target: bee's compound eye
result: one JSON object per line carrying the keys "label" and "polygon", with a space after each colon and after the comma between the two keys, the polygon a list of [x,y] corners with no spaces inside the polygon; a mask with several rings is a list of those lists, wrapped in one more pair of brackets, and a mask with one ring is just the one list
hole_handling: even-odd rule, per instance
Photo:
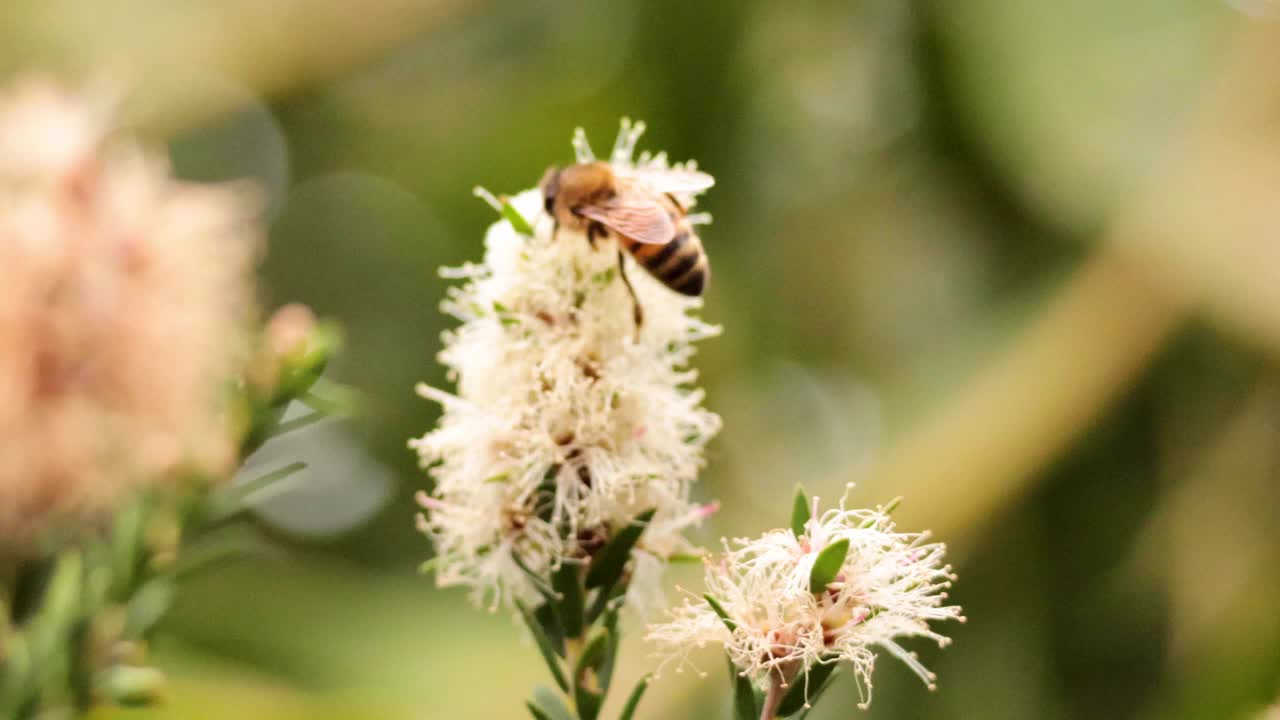
{"label": "bee's compound eye", "polygon": [[554,197],[550,193],[544,194],[544,207],[547,213],[550,214],[553,212]]}

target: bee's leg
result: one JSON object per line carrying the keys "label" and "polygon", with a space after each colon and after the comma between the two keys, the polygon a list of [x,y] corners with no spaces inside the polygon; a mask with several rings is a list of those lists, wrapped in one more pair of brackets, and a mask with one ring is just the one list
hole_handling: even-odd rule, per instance
{"label": "bee's leg", "polygon": [[560,226],[560,221],[553,216],[552,218],[553,222],[553,227],[551,237],[552,243],[556,240]]}
{"label": "bee's leg", "polygon": [[625,271],[625,266],[623,252],[620,248],[618,251],[618,267],[620,276],[628,291],[633,301],[633,305],[634,319],[637,331],[637,336],[643,323],[643,309]]}
{"label": "bee's leg", "polygon": [[593,250],[597,249],[596,241],[597,237],[603,237],[606,232],[603,226],[599,223],[595,221],[588,223],[586,235],[590,245]]}

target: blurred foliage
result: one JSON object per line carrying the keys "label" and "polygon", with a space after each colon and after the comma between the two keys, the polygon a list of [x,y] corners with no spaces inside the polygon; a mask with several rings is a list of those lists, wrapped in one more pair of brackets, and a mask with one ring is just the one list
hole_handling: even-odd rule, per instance
{"label": "blurred foliage", "polygon": [[[354,432],[375,463],[397,483],[385,505],[357,484],[334,497],[383,509],[352,533],[298,536],[273,524],[286,556],[227,568],[183,590],[154,655],[174,669],[169,707],[102,715],[122,718],[513,717],[542,668],[509,619],[485,615],[412,574],[430,548],[413,530],[411,493],[426,484],[403,442],[433,424],[435,409],[410,392],[416,380],[445,381],[433,357],[448,321],[435,310],[446,286],[434,269],[475,257],[492,212],[469,193],[476,183],[507,193],[532,185],[547,165],[569,161],[572,127],[606,139],[624,114],[648,121],[646,147],[696,159],[719,179],[703,206],[717,217],[703,234],[715,269],[706,314],[727,329],[696,358],[713,407],[726,419],[700,492],[725,502],[704,540],[774,526],[795,482],[829,498],[848,480],[867,481],[853,499],[871,505],[903,493],[902,523],[934,526],[958,556],[956,597],[970,620],[946,652],[920,647],[942,689],[928,695],[904,669],[882,662],[869,718],[1250,718],[1275,699],[1280,685],[1280,375],[1277,371],[1280,214],[1276,12],[1268,0],[1102,2],[887,0],[773,2],[463,3],[400,0],[158,3],[17,0],[0,8],[0,68],[43,62],[76,73],[92,67],[141,78],[137,120],[170,141],[179,173],[204,180],[256,176],[269,192],[273,240],[262,270],[269,304],[300,299],[346,327],[349,348],[330,373],[364,392],[369,407]],[[666,675],[654,683],[637,717],[728,717],[721,681]],[[837,683],[813,719],[854,717],[852,685]],[[623,652],[627,686],[652,664],[636,639]]]}
{"label": "blurred foliage", "polygon": [[[0,715],[18,720],[73,717],[101,707],[151,707],[165,701],[167,678],[151,661],[148,650],[156,629],[171,608],[182,581],[217,564],[262,553],[266,543],[243,518],[258,505],[258,498],[307,467],[301,461],[258,475],[247,468],[236,481],[222,475],[226,470],[196,466],[172,471],[177,474],[125,501],[105,523],[83,518],[45,528],[38,538],[0,561]],[[253,343],[244,376],[228,386],[229,417],[238,457],[248,456],[267,441],[344,410],[335,387],[321,387],[319,379],[340,342],[336,328],[316,322],[309,309],[294,304],[278,311]],[[310,413],[285,419],[292,402],[308,407]]]}

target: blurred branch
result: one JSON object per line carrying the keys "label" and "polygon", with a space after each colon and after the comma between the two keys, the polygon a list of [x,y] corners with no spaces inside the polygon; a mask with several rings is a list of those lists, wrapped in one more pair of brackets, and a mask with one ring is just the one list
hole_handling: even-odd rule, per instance
{"label": "blurred branch", "polygon": [[[1071,444],[1108,404],[1132,382],[1183,318],[1192,298],[1183,275],[1158,272],[1155,256],[1175,238],[1179,246],[1213,246],[1227,228],[1253,234],[1273,225],[1280,215],[1279,184],[1259,186],[1265,170],[1280,170],[1280,135],[1275,115],[1280,106],[1280,23],[1246,23],[1217,85],[1168,169],[1128,214],[1119,218],[1101,240],[1097,250],[1020,339],[917,432],[889,451],[881,464],[871,470],[867,486],[909,498],[901,512],[907,525],[924,524],[946,538],[978,525],[1027,488],[1037,472]],[[1244,166],[1222,160],[1261,159]]]}
{"label": "blurred branch", "polygon": [[246,102],[245,88],[257,95],[284,92],[349,69],[421,33],[467,5],[459,0],[367,0],[358,3],[341,0],[200,0],[180,3],[146,0],[100,3],[89,0],[43,0],[19,3],[4,10],[8,25],[0,45],[0,67],[13,71],[36,68],[62,68],[77,72],[112,72],[129,84],[139,84],[137,95],[142,101],[137,120],[145,126],[170,133]]}
{"label": "blurred branch", "polygon": [[909,499],[900,511],[906,524],[923,524],[945,538],[976,524],[1027,485],[1031,475],[1064,450],[1117,393],[1129,384],[1176,326],[1183,313],[1167,291],[1146,278],[1139,260],[1106,246],[1077,273],[1041,317],[1011,349],[983,372],[922,429],[891,450],[868,483]]}

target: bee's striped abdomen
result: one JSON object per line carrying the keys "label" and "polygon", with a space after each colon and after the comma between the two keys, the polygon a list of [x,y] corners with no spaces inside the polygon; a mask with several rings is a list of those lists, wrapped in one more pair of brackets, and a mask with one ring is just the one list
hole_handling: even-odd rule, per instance
{"label": "bee's striped abdomen", "polygon": [[669,288],[684,295],[700,296],[707,283],[709,268],[700,240],[692,231],[688,223],[680,222],[676,233],[671,242],[662,245],[637,243],[623,238],[623,244],[640,265],[644,266],[651,274]]}

